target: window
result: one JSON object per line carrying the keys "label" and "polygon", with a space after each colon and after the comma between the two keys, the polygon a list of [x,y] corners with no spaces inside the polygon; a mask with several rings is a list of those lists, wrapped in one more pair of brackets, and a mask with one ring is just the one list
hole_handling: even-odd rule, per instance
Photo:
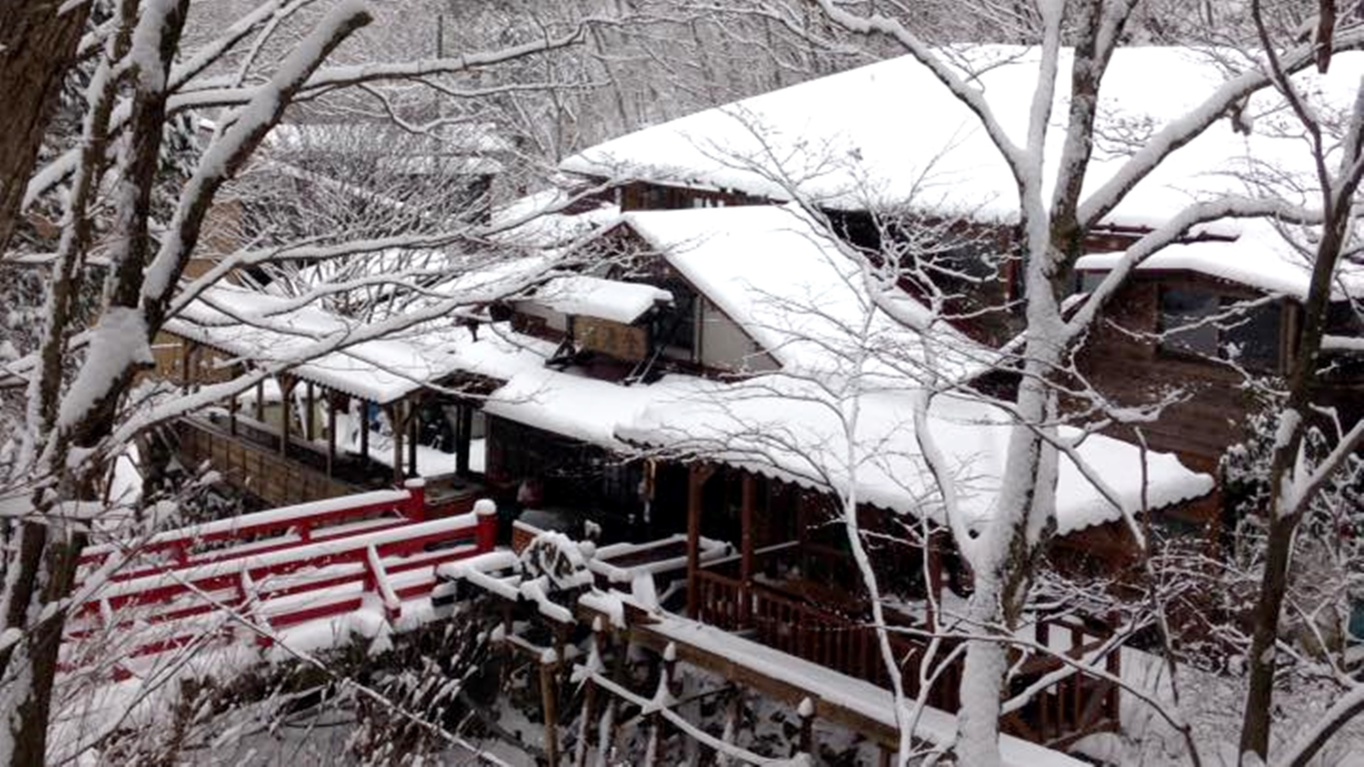
{"label": "window", "polygon": [[1197,290],[1165,289],[1160,293],[1160,348],[1164,351],[1235,360],[1249,369],[1272,370],[1279,366],[1282,307],[1278,301],[1238,310],[1240,299]]}
{"label": "window", "polygon": [[1212,318],[1220,312],[1220,302],[1217,296],[1211,294],[1184,290],[1163,290],[1161,294],[1160,319],[1160,329],[1164,334],[1160,343],[1163,350],[1210,356],[1216,355],[1218,350],[1218,329]]}

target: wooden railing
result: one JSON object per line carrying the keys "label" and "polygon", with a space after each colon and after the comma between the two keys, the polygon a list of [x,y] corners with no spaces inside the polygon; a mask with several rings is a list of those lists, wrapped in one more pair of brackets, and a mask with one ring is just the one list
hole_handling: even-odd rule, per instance
{"label": "wooden railing", "polygon": [[[757,642],[840,672],[888,688],[892,685],[877,631],[869,622],[809,603],[793,594],[758,583],[746,585],[721,573],[703,570],[696,574],[700,595],[698,620],[725,630],[747,634]],[[1078,670],[1062,677],[1031,698],[1027,704],[1006,716],[1002,723],[1007,732],[1042,744],[1064,744],[1091,732],[1115,729],[1118,722],[1118,686],[1106,679]],[[958,710],[963,657],[960,653],[952,662],[941,665],[962,640],[949,638],[939,641],[935,651],[939,662],[931,665],[931,685],[924,699],[928,705],[951,713]],[[900,673],[905,696],[919,698],[921,691],[921,665],[928,647],[927,639],[904,630],[912,627],[892,623],[886,638]],[[1103,641],[1098,634],[1075,623],[1058,624],[1043,620],[1037,630],[1038,643],[1045,646],[1057,630],[1069,632],[1070,657],[1078,658],[1096,651]],[[1053,656],[1041,654],[1024,664],[1012,682],[1015,694],[1026,689],[1048,674],[1055,674],[1067,664]],[[1113,650],[1103,658],[1107,672],[1116,678],[1120,672],[1118,651]]]}
{"label": "wooden railing", "polygon": [[[390,621],[400,616],[403,601],[430,596],[437,583],[435,567],[494,550],[497,527],[496,508],[486,501],[479,512],[429,521],[422,518],[423,494],[417,485],[403,490],[372,493],[268,511],[162,533],[145,540],[95,546],[82,559],[81,582],[99,579],[100,585],[82,600],[67,625],[66,641],[107,640],[131,634],[132,655],[147,655],[182,645],[203,635],[205,615],[246,612],[258,619],[260,643],[269,643],[270,630],[359,610],[368,595],[377,595]],[[103,571],[116,563],[122,568],[111,573]]]}

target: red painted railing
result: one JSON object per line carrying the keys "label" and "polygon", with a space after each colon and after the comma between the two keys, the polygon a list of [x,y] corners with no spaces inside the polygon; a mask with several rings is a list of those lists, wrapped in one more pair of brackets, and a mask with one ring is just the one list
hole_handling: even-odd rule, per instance
{"label": "red painted railing", "polygon": [[90,547],[82,558],[83,576],[92,577],[114,557],[123,562],[75,612],[68,626],[68,641],[161,624],[166,628],[155,640],[138,645],[133,655],[146,655],[179,646],[199,635],[203,621],[195,618],[226,608],[257,618],[259,644],[271,643],[271,630],[360,610],[368,595],[377,596],[389,621],[400,618],[403,601],[429,597],[436,584],[435,566],[490,551],[495,547],[497,518],[491,502],[479,502],[474,513],[426,521],[424,492],[419,482],[401,490],[376,492],[277,509],[157,534],[141,542]]}

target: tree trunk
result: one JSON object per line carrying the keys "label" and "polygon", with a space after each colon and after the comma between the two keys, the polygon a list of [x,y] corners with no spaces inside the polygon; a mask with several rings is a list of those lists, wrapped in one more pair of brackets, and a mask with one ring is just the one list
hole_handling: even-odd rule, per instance
{"label": "tree trunk", "polygon": [[0,252],[4,251],[14,230],[23,198],[66,74],[74,62],[78,44],[84,30],[91,3],[81,2],[62,13],[63,0],[9,0],[0,4],[0,93],[4,93],[5,105],[0,111]]}

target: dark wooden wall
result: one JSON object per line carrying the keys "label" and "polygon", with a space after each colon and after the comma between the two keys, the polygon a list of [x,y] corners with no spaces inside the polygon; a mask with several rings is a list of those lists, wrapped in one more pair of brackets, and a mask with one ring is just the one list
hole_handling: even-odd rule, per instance
{"label": "dark wooden wall", "polygon": [[[1212,471],[1225,448],[1244,439],[1243,427],[1248,414],[1259,407],[1255,397],[1242,387],[1242,375],[1218,362],[1161,350],[1153,337],[1138,337],[1129,333],[1155,334],[1159,329],[1161,288],[1206,291],[1239,299],[1250,297],[1245,289],[1210,277],[1188,273],[1159,273],[1132,279],[1113,299],[1077,357],[1078,368],[1088,381],[1117,404],[1131,406],[1155,402],[1163,393],[1179,386],[1191,394],[1186,402],[1169,407],[1157,422],[1141,425],[1151,449],[1179,453],[1192,468]],[[1130,429],[1114,428],[1112,435],[1132,440]]]}

